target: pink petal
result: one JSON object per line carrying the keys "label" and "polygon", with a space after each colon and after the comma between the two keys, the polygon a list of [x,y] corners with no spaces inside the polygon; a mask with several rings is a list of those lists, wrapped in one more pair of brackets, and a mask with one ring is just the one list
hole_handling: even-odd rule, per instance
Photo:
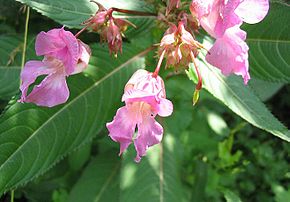
{"label": "pink petal", "polygon": [[79,45],[79,53],[80,57],[78,63],[75,68],[73,73],[71,74],[76,74],[82,72],[87,66],[88,65],[91,54],[91,50],[89,46],[81,41],[79,40],[78,39]]}
{"label": "pink petal", "polygon": [[158,115],[162,117],[166,117],[171,115],[173,111],[173,105],[171,101],[167,99],[161,98],[160,100],[160,104],[157,106],[159,107],[158,110]]}
{"label": "pink petal", "polygon": [[127,148],[132,142],[133,135],[136,125],[136,120],[133,119],[130,112],[128,110],[126,106],[119,108],[112,122],[106,124],[106,126],[109,131],[109,135],[113,141],[121,143],[120,144],[120,151],[119,155],[121,155]]}
{"label": "pink petal", "polygon": [[45,75],[50,74],[55,71],[55,69],[48,67],[48,65],[43,62],[39,61],[28,61],[25,65],[20,75],[22,83],[21,82],[20,90],[22,91],[21,102],[26,102],[27,91],[30,85],[35,82],[36,78],[41,75]]}
{"label": "pink petal", "polygon": [[219,2],[215,1],[214,3],[210,4],[209,3],[210,10],[208,14],[206,15],[204,15],[199,18],[201,26],[202,26],[205,31],[209,33],[212,37],[216,38],[215,28],[217,23],[218,18],[220,17],[219,6],[216,4]]}
{"label": "pink petal", "polygon": [[267,14],[269,9],[269,0],[245,0],[243,1],[242,1],[236,10],[237,15],[245,22],[250,24],[254,24],[259,22],[264,19],[264,18]]}
{"label": "pink petal", "polygon": [[204,16],[208,14],[210,13],[208,12],[210,12],[214,2],[214,0],[192,0],[192,3],[190,7],[190,10],[194,16],[196,15],[199,19]]}
{"label": "pink petal", "polygon": [[223,35],[226,30],[227,29],[236,25],[240,25],[242,24],[242,20],[240,18],[235,12],[236,9],[239,5],[241,0],[228,0],[227,3],[223,4],[223,2],[220,6],[220,15],[217,20],[215,27],[215,35],[219,37]]}
{"label": "pink petal", "polygon": [[37,35],[35,45],[36,54],[39,56],[41,55],[45,55],[56,52],[64,48],[66,45],[62,40],[59,35],[60,31],[60,29],[53,29],[47,32],[47,33],[42,31]]}
{"label": "pink petal", "polygon": [[143,122],[139,124],[138,125],[138,135],[134,142],[135,148],[137,152],[137,154],[135,160],[136,162],[140,162],[142,156],[146,155],[146,152],[148,148],[152,146],[161,142],[163,135],[163,129],[161,125],[157,122],[156,122],[154,118],[150,116],[143,118]]}
{"label": "pink petal", "polygon": [[218,38],[211,49],[209,50],[210,54],[207,54],[206,59],[209,63],[220,69],[224,75],[228,75],[234,73],[238,75],[242,75],[244,79],[244,83],[246,84],[250,78],[248,71],[249,66],[248,61],[248,47],[244,40],[245,36],[245,32],[241,30],[238,26],[227,29],[227,30],[222,38]]}
{"label": "pink petal", "polygon": [[165,35],[164,35],[161,41],[160,46],[167,46],[173,44],[175,41],[175,34],[173,33]]}
{"label": "pink petal", "polygon": [[62,61],[63,62],[65,67],[66,67],[66,71],[67,75],[69,75],[73,73],[77,64],[79,57],[79,44],[76,38],[72,33],[61,28],[62,29],[55,29],[51,30],[46,33],[45,32],[41,32],[37,37],[35,46],[37,55],[40,55],[51,56]]}
{"label": "pink petal", "polygon": [[38,85],[34,87],[32,91],[26,98],[25,102],[31,102],[37,104],[35,105],[43,106],[52,107],[56,105],[61,104],[66,102],[69,96],[69,91],[68,87],[66,83],[66,79],[64,75],[59,73],[51,73]]}
{"label": "pink petal", "polygon": [[67,75],[69,75],[73,73],[78,62],[80,56],[80,52],[79,43],[75,36],[70,32],[63,29],[60,31],[60,35],[66,45],[66,49],[64,51],[63,49],[63,54],[57,53],[59,54],[55,57],[63,61],[65,68],[66,66],[66,71]]}

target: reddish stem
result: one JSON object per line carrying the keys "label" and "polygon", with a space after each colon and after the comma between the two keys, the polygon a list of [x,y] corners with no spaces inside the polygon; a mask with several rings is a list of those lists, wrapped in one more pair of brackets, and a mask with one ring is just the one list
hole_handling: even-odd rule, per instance
{"label": "reddish stem", "polygon": [[164,49],[160,57],[156,68],[152,76],[156,78],[157,77],[162,63],[166,50]]}
{"label": "reddish stem", "polygon": [[88,28],[91,24],[92,23],[89,23],[78,32],[77,31],[77,35],[76,33],[75,36],[77,39],[79,35]]}
{"label": "reddish stem", "polygon": [[196,64],[194,55],[191,51],[190,55],[196,71],[198,78],[198,82],[196,86],[196,90],[197,90],[199,91],[202,87],[202,77],[199,71],[197,64]]}

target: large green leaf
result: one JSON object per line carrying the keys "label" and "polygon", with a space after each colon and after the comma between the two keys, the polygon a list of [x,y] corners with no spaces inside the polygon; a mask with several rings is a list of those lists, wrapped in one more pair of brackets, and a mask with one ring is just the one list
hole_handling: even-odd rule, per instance
{"label": "large green leaf", "polygon": [[271,3],[269,12],[266,18],[260,23],[253,25],[245,25],[244,28],[247,32],[247,43],[250,49],[249,51],[250,71],[251,75],[258,78],[270,81],[281,82],[290,82],[290,59],[289,55],[290,51],[290,28],[289,24],[290,14],[290,6],[280,1],[276,1]]}
{"label": "large green leaf", "polygon": [[108,153],[102,153],[93,160],[84,171],[82,175],[71,191],[68,201],[73,202],[84,201],[88,202],[107,201],[123,202],[148,201],[152,202],[163,201],[170,202],[181,201],[186,201],[181,185],[178,167],[179,164],[176,157],[179,149],[176,139],[170,134],[166,133],[162,144],[153,147],[149,149],[145,158],[144,156],[139,164],[135,163],[133,159],[135,154],[134,147],[135,146],[131,145],[129,151],[122,155],[122,159],[117,157],[118,151],[112,150]]}
{"label": "large green leaf", "polygon": [[[88,0],[32,0],[16,0],[20,2],[28,5],[42,14],[54,20],[59,23],[67,26],[71,28],[81,28],[80,24],[86,20],[98,10],[98,6]],[[154,11],[154,8],[142,0],[109,0],[111,1],[103,0],[96,0],[107,8],[113,7],[146,12],[150,12]],[[132,22],[138,27],[137,29],[131,28],[125,34],[130,37],[136,36],[148,29],[152,26],[152,22],[154,18],[151,16],[134,16],[129,20]]]}
{"label": "large green leaf", "polygon": [[[228,77],[223,76],[217,68],[213,67],[206,63],[204,59],[200,60],[201,71],[204,87],[207,90],[215,97],[221,101],[234,112],[241,117],[250,123],[257,127],[267,131],[278,137],[290,142],[290,131],[278,120],[273,115],[254,93],[250,87],[244,85],[241,78],[237,76],[233,75]],[[196,82],[195,71],[193,66],[190,66],[189,77]],[[201,52],[200,57],[204,58]]]}
{"label": "large green leaf", "polygon": [[144,67],[144,60],[143,55],[149,51],[146,47],[140,48],[134,48],[124,45],[124,53],[116,60],[108,55],[107,50],[98,46],[93,47],[93,55],[90,61],[92,71],[88,71],[91,75],[95,74],[94,81],[82,75],[71,76],[69,79],[69,86],[71,94],[69,101],[65,104],[52,108],[37,107],[32,104],[26,104],[16,103],[12,105],[0,119],[0,194],[12,188],[23,184],[46,171],[67,154],[83,144],[91,140],[104,127],[105,123],[112,118],[115,108],[119,103],[124,84],[131,74],[138,68]]}

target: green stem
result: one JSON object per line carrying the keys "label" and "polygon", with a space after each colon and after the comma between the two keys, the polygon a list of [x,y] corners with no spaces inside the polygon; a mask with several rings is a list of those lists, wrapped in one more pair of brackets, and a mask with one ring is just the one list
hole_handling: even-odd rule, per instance
{"label": "green stem", "polygon": [[24,67],[25,59],[27,44],[28,27],[29,21],[30,11],[30,7],[27,7],[26,19],[25,24],[24,40],[23,45],[22,59],[21,66],[21,70]]}
{"label": "green stem", "polygon": [[11,190],[11,197],[10,202],[14,202],[14,190]]}

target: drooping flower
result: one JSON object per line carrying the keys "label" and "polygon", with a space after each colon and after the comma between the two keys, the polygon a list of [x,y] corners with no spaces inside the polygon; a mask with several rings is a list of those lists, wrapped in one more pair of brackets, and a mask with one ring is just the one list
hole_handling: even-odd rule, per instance
{"label": "drooping flower", "polygon": [[99,8],[95,15],[90,18],[86,21],[85,20],[84,25],[87,25],[87,27],[91,27],[92,29],[100,34],[101,41],[105,41],[108,42],[108,45],[110,53],[115,55],[116,57],[118,52],[118,51],[122,52],[122,39],[123,33],[128,29],[126,28],[130,25],[135,27],[135,25],[124,19],[114,18],[112,14],[113,14],[114,10],[113,8],[107,9],[99,3],[92,1],[97,4]]}
{"label": "drooping flower", "polygon": [[191,54],[192,52],[195,56],[198,52],[198,48],[201,48],[200,44],[196,41],[192,35],[185,29],[184,24],[182,21],[180,21],[177,28],[174,24],[166,31],[161,41],[160,46],[159,52],[160,56],[165,50],[165,56],[167,60],[166,65],[166,67],[174,66],[176,70],[180,67],[185,68],[187,68],[190,62],[192,61]]}
{"label": "drooping flower", "polygon": [[223,74],[227,76],[233,73],[242,76],[246,85],[250,77],[248,70],[249,66],[248,59],[248,47],[245,41],[244,41],[246,37],[246,33],[237,26],[227,29],[222,37],[216,40],[213,46],[210,50],[210,54],[206,54],[206,61],[207,61],[214,66],[220,69]]}
{"label": "drooping flower", "polygon": [[[33,60],[26,63],[21,73],[21,78],[22,82],[20,88],[22,94],[20,102],[31,102],[41,106],[51,107],[66,102],[69,96],[69,90],[65,80],[67,76],[78,73],[84,70],[88,64],[91,52],[89,47],[75,37],[72,33],[61,28],[62,29],[53,29],[47,32],[42,32],[37,35],[35,46],[37,56],[43,55],[44,59],[40,61]],[[41,83],[35,86],[30,93],[28,93],[30,84],[31,86],[40,75],[47,75],[42,81]]]}
{"label": "drooping flower", "polygon": [[119,50],[122,54],[122,38],[121,33],[119,27],[115,24],[113,20],[110,20],[110,21],[107,32],[107,37],[108,45],[111,55],[112,53],[116,54]]}
{"label": "drooping flower", "polygon": [[[156,115],[164,117],[171,115],[173,108],[172,103],[166,97],[164,83],[161,77],[157,76],[156,77],[151,73],[145,70],[139,70],[133,74],[133,75],[127,83],[124,90],[122,101],[125,102],[125,106],[119,108],[112,122],[106,124],[109,131],[109,135],[113,141],[120,142],[120,151],[119,155],[121,155],[133,141],[137,152],[135,160],[136,162],[140,161],[142,156],[146,155],[147,148],[159,143],[162,139],[163,133],[163,127],[157,122],[155,120]],[[136,137],[134,137],[134,133],[137,125],[138,131]]]}
{"label": "drooping flower", "polygon": [[269,6],[269,0],[212,0],[207,1],[197,0],[193,0],[190,8],[192,15],[198,19],[201,26],[213,37],[217,39],[215,43],[206,56],[206,60],[211,64],[221,69],[222,73],[226,75],[233,73],[242,76],[246,85],[250,77],[248,71],[249,67],[248,62],[248,47],[245,41],[246,37],[246,33],[239,28],[243,22],[246,22],[252,24],[259,22],[265,17],[268,12]]}

